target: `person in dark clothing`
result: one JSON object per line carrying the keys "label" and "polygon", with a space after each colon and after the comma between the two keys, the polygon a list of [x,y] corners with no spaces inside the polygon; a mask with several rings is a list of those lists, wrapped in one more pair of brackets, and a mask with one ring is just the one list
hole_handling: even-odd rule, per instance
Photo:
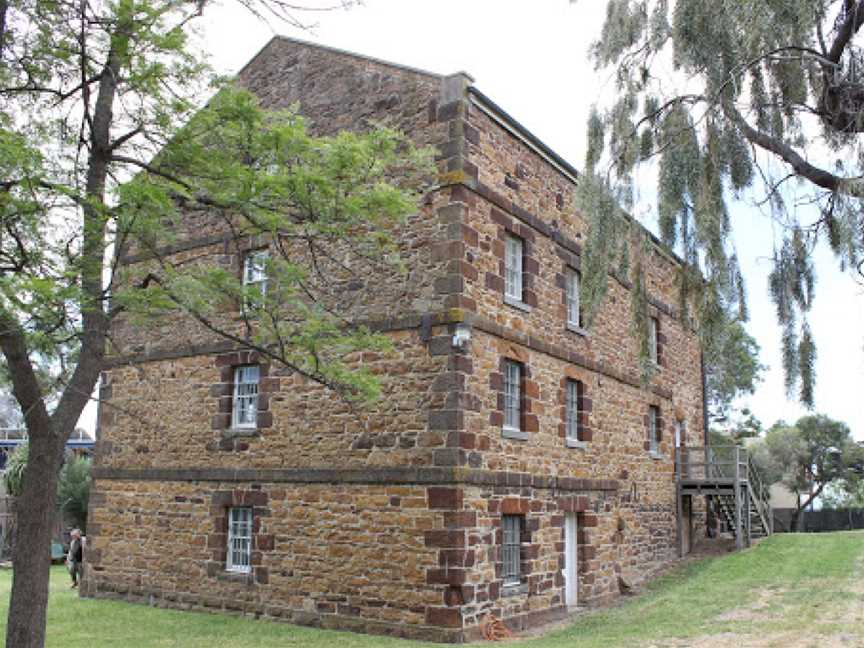
{"label": "person in dark clothing", "polygon": [[77,588],[81,576],[83,557],[83,542],[80,529],[74,529],[71,533],[71,539],[69,551],[67,557],[67,563],[72,580],[71,588]]}

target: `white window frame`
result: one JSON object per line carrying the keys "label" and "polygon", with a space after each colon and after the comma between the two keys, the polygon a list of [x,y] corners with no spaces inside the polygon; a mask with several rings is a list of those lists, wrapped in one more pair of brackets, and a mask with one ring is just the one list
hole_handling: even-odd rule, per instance
{"label": "white window frame", "polygon": [[503,426],[505,430],[518,432],[521,431],[522,381],[522,374],[523,368],[521,363],[511,360],[505,358],[504,365],[504,422]]}
{"label": "white window frame", "polygon": [[[247,253],[244,258],[243,273],[243,284],[244,292],[247,292],[249,288],[257,288],[260,294],[260,300],[266,296],[267,288],[267,276],[266,267],[269,256],[268,250],[255,250]],[[250,304],[248,297],[244,301],[244,308],[248,308]]]}
{"label": "white window frame", "polygon": [[523,515],[517,515],[503,514],[501,519],[502,529],[502,569],[503,586],[518,586],[521,582],[521,536]]}
{"label": "white window frame", "polygon": [[568,268],[566,274],[566,292],[567,314],[567,324],[572,327],[578,328],[582,327],[580,295],[581,279],[581,275],[578,270],[572,268]]}
{"label": "white window frame", "polygon": [[251,562],[253,521],[252,507],[230,507],[228,511],[228,524],[226,566],[226,571],[240,573],[251,573]]}
{"label": "white window frame", "polygon": [[649,317],[648,326],[649,330],[648,331],[649,355],[650,359],[654,364],[658,364],[659,354],[658,356],[659,342],[658,336],[659,330],[659,320],[655,317]]}
{"label": "white window frame", "polygon": [[660,450],[659,435],[659,424],[660,412],[659,407],[651,405],[653,406],[649,406],[649,451],[653,454],[658,454]]}
{"label": "white window frame", "polygon": [[566,439],[572,442],[576,442],[580,441],[579,435],[580,429],[579,419],[580,413],[580,404],[579,399],[580,385],[579,381],[568,378],[566,382],[565,407],[566,425]]}
{"label": "white window frame", "polygon": [[260,365],[239,365],[234,368],[233,379],[232,418],[232,428],[237,429],[253,429],[257,427],[258,398],[260,378]]}
{"label": "white window frame", "polygon": [[517,236],[508,234],[505,243],[505,297],[514,300],[521,302],[523,299],[523,271],[524,241]]}

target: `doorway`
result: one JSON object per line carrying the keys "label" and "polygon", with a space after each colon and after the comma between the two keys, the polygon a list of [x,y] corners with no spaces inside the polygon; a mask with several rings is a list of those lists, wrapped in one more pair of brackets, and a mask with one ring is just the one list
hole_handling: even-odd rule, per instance
{"label": "doorway", "polygon": [[577,536],[578,532],[577,513],[566,513],[565,518],[565,555],[563,575],[565,582],[565,603],[568,608],[576,608],[578,601],[578,543]]}

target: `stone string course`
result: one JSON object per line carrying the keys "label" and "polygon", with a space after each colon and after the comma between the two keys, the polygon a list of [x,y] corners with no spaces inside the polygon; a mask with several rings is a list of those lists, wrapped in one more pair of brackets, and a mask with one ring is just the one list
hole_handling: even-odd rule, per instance
{"label": "stone string course", "polygon": [[[663,337],[660,366],[649,384],[643,386],[629,309],[629,281],[609,276],[608,297],[588,332],[565,326],[564,272],[579,265],[587,222],[575,207],[572,174],[549,158],[480,106],[466,74],[441,77],[277,37],[241,72],[239,79],[271,108],[297,104],[316,132],[327,134],[384,120],[437,149],[440,185],[428,194],[420,211],[394,234],[409,270],[406,276],[375,276],[375,291],[350,316],[390,336],[392,353],[356,353],[350,363],[371,371],[381,381],[381,399],[368,408],[352,407],[327,390],[278,366],[261,353],[229,344],[177,312],[145,326],[121,320],[112,332],[117,349],[103,375],[84,595],[142,601],[162,606],[258,616],[304,624],[449,642],[477,639],[483,617],[492,613],[517,631],[564,615],[565,516],[577,516],[579,605],[602,605],[614,601],[623,585],[637,585],[677,556],[673,445],[675,425],[683,425],[683,444],[702,445],[701,357],[695,333],[677,319],[674,258],[658,248],[647,259],[651,315],[658,318]],[[177,263],[218,263],[239,272],[243,251],[228,246],[223,224],[194,213],[179,228],[176,244],[159,252]],[[262,366],[257,428],[242,432],[230,429],[234,366],[256,362]],[[252,571],[247,576],[225,572],[227,512],[232,505],[253,507]],[[502,361],[507,357],[523,364],[523,439],[502,436]],[[503,244],[508,231],[526,241],[524,302],[513,306],[503,300]],[[503,587],[501,515],[521,515],[520,584]],[[582,383],[580,447],[567,447],[563,393],[568,379]],[[654,457],[646,451],[648,407],[660,408],[661,443]],[[130,276],[151,264],[146,250],[129,249],[123,259]],[[225,304],[219,324],[241,330],[236,305]],[[704,509],[694,501],[694,534],[701,533]],[[471,333],[461,348],[452,344],[457,329]]]}

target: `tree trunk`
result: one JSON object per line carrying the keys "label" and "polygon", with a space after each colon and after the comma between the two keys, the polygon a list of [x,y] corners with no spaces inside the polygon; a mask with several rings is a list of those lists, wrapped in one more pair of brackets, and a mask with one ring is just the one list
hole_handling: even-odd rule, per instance
{"label": "tree trunk", "polygon": [[30,448],[28,464],[24,476],[22,494],[15,500],[16,531],[13,547],[13,580],[7,627],[6,646],[17,648],[43,648],[45,641],[45,626],[50,568],[50,546],[55,515],[58,474],[63,454],[63,444],[58,442],[57,435],[49,430],[30,430]]}
{"label": "tree trunk", "polygon": [[790,522],[790,532],[800,532],[801,530],[799,527],[799,522],[801,518],[802,508],[796,508],[791,517]]}
{"label": "tree trunk", "polygon": [[108,324],[103,305],[103,270],[107,218],[102,212],[109,158],[113,103],[115,98],[120,64],[112,46],[102,74],[90,124],[90,153],[88,161],[86,191],[89,202],[83,208],[82,256],[85,260],[80,275],[83,298],[81,304],[81,348],[80,359],[53,413],[49,416],[30,358],[24,331],[12,315],[0,309],[0,344],[11,375],[15,397],[25,414],[30,446],[22,493],[15,508],[21,513],[13,551],[14,569],[12,593],[8,615],[6,648],[44,648],[50,569],[50,545],[56,506],[57,481],[66,442],[92,393],[102,368]]}

